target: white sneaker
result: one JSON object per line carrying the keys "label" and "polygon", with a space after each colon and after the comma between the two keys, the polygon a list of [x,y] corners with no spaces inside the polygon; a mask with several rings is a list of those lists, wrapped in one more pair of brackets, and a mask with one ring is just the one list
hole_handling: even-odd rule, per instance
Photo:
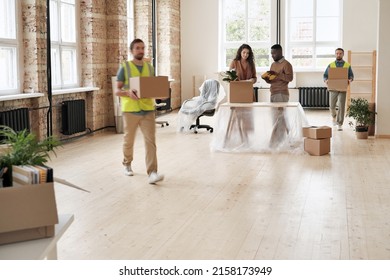
{"label": "white sneaker", "polygon": [[164,175],[160,174],[159,174],[156,172],[152,172],[149,176],[149,184],[154,184],[158,182],[163,180],[164,179]]}
{"label": "white sneaker", "polygon": [[338,125],[338,129],[336,130],[341,131],[343,130],[342,125]]}
{"label": "white sneaker", "polygon": [[129,166],[125,166],[125,169],[124,174],[127,176],[133,176],[134,174],[134,173],[130,165]]}

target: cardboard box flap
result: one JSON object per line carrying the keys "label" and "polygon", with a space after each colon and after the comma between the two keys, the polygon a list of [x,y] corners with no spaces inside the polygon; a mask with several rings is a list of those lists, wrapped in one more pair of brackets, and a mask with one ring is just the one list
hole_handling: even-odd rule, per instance
{"label": "cardboard box flap", "polygon": [[[58,218],[55,198],[54,187],[52,183],[47,183],[34,186],[24,186],[4,188],[0,191],[0,232],[8,232],[53,225],[58,223]],[[2,209],[6,209],[6,211],[2,211]]]}

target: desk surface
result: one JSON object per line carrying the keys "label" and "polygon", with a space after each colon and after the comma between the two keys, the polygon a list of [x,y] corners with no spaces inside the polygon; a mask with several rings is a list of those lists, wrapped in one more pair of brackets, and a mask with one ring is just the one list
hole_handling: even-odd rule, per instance
{"label": "desk surface", "polygon": [[301,103],[297,102],[262,102],[242,103],[231,103],[227,102],[220,105],[220,107],[251,107],[249,108],[258,107],[299,107]]}
{"label": "desk surface", "polygon": [[50,238],[46,238],[34,240],[15,243],[3,245],[0,246],[0,260],[29,260],[44,259],[56,245],[58,241],[62,236],[66,230],[74,220],[74,216],[70,214],[64,215],[59,215],[59,223],[55,227],[55,236]]}

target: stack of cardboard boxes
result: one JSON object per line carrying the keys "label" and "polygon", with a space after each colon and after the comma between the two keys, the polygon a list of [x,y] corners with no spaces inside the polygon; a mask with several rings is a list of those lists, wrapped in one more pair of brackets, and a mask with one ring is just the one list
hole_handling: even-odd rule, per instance
{"label": "stack of cardboard boxes", "polygon": [[332,136],[332,128],[327,126],[323,126],[319,127],[315,126],[309,127],[303,127],[303,136],[305,137],[304,142],[304,150],[311,155],[319,156],[327,154],[330,152],[330,139]]}

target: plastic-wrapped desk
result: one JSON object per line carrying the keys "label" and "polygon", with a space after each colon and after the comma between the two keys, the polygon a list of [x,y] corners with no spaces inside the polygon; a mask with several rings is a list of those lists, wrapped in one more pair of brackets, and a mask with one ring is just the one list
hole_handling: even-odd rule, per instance
{"label": "plastic-wrapped desk", "polygon": [[299,102],[255,102],[251,103],[227,103],[221,104],[216,115],[216,121],[214,127],[214,134],[210,147],[212,151],[233,152],[284,152],[303,153],[303,144],[302,127],[307,126],[307,120],[304,112]]}

